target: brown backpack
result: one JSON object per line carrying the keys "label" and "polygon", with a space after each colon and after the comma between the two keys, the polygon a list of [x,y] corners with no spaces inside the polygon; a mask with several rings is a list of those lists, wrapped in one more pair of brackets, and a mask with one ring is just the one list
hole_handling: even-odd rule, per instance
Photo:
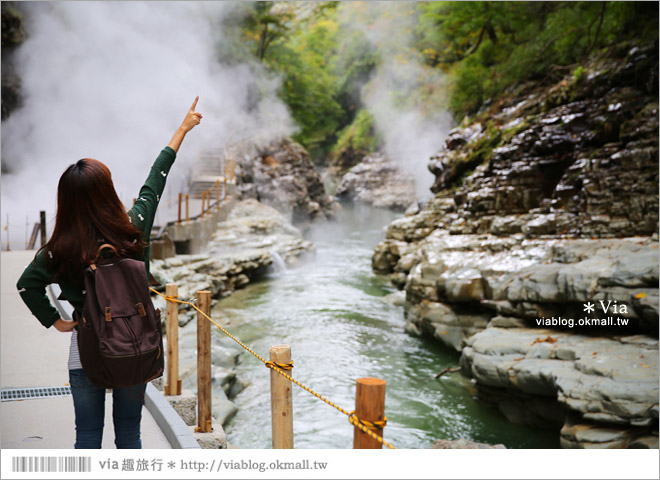
{"label": "brown backpack", "polygon": [[[82,316],[78,324],[78,343],[81,362],[86,375],[94,385],[104,388],[122,388],[145,383],[162,375],[164,368],[162,330],[159,311],[155,310],[149,293],[145,262],[129,258],[120,258],[113,246],[107,244],[100,246],[98,260],[84,271],[85,298]],[[101,258],[101,251],[108,248],[115,252],[114,258]]]}

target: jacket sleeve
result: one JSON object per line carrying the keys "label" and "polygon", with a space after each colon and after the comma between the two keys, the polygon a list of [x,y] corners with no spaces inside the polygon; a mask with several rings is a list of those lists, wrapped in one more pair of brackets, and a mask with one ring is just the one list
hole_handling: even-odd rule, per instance
{"label": "jacket sleeve", "polygon": [[153,164],[146,180],[140,191],[135,203],[128,213],[131,220],[134,226],[143,233],[145,240],[147,241],[153,224],[156,211],[163,192],[170,169],[176,157],[176,153],[171,147],[165,147],[160,153]]}
{"label": "jacket sleeve", "polygon": [[60,318],[60,314],[51,303],[47,294],[46,289],[47,285],[53,283],[52,276],[48,271],[45,259],[46,251],[42,249],[26,268],[17,283],[17,287],[24,302],[32,313],[45,327],[49,328]]}

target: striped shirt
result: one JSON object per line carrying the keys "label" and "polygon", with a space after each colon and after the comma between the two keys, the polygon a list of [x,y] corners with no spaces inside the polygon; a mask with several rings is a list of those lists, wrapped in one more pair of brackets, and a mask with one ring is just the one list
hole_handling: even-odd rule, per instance
{"label": "striped shirt", "polygon": [[71,336],[71,342],[69,350],[68,366],[68,370],[83,369],[80,359],[77,340],[78,332],[74,329]]}

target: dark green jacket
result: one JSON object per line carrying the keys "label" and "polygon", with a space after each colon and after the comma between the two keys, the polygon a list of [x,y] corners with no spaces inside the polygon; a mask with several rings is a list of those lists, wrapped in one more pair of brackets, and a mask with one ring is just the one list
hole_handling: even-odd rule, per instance
{"label": "dark green jacket", "polygon": [[[65,281],[55,282],[53,272],[47,267],[46,256],[51,253],[42,248],[38,253],[33,261],[28,265],[18,281],[17,287],[23,300],[35,317],[46,327],[51,327],[60,315],[47,296],[46,288],[49,284],[58,283],[62,291],[62,295],[78,312],[82,312],[85,295],[81,288]],[[176,152],[171,147],[165,147],[155,161],[135,203],[128,213],[130,219],[134,226],[142,232],[143,241],[148,242],[158,204],[166,183],[167,176],[176,156]],[[149,273],[149,246],[144,251],[144,258],[147,269],[147,277]]]}

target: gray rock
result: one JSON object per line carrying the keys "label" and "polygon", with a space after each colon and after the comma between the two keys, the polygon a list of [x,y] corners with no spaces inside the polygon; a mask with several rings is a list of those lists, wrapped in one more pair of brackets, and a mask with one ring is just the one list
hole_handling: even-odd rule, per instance
{"label": "gray rock", "polygon": [[273,207],[286,216],[288,220],[305,228],[313,220],[332,218],[336,215],[338,206],[334,199],[326,193],[321,177],[315,169],[305,148],[289,139],[282,139],[262,147],[255,155],[240,158],[236,165],[237,188],[242,199],[259,199],[262,203]]}
{"label": "gray rock", "polygon": [[212,402],[212,411],[213,417],[217,419],[217,422],[221,425],[225,425],[238,411],[238,407],[230,400],[225,392],[221,387],[213,386],[212,391],[213,395]]}
{"label": "gray rock", "polygon": [[493,327],[504,328],[524,328],[527,326],[526,322],[522,319],[515,317],[496,316],[492,318],[489,322],[487,326],[489,328]]}
{"label": "gray rock", "polygon": [[455,440],[442,439],[434,441],[431,447],[433,449],[507,449],[503,444],[497,444],[493,445],[489,444],[474,442],[470,440],[463,438]]}
{"label": "gray rock", "polygon": [[480,384],[538,395],[553,396],[570,411],[586,419],[607,423],[640,426],[650,424],[651,419],[657,418],[658,392],[658,341],[647,337],[644,344],[634,344],[619,340],[585,336],[567,332],[528,328],[489,328],[467,339],[460,363]]}
{"label": "gray rock", "polygon": [[447,346],[457,351],[462,351],[464,339],[485,328],[489,319],[488,314],[474,315],[457,313],[447,304],[426,301],[421,303],[408,306],[407,320],[407,328],[409,332],[427,333]]}
{"label": "gray rock", "polygon": [[336,196],[340,198],[347,198],[353,201],[370,204],[376,207],[400,210],[406,210],[406,215],[413,215],[419,211],[419,207],[416,202],[416,197],[414,180],[408,175],[404,173],[390,160],[385,156],[379,153],[374,153],[363,158],[361,162],[349,170],[342,178],[336,190]]}
{"label": "gray rock", "polygon": [[656,449],[656,451],[659,447],[658,435],[653,436],[646,436],[638,438],[632,441],[628,446],[628,448]]}
{"label": "gray rock", "polygon": [[609,427],[605,427],[592,424],[567,424],[561,429],[560,436],[560,445],[564,448],[627,448],[635,436],[633,432],[623,428]]}

